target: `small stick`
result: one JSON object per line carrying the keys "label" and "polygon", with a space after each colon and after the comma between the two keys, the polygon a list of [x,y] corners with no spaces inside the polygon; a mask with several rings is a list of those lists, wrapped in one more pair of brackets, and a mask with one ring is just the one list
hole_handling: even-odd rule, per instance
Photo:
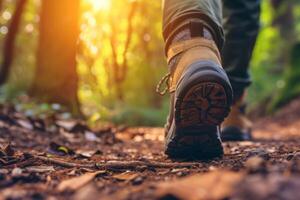
{"label": "small stick", "polygon": [[191,162],[177,163],[179,162],[171,163],[162,162],[152,161],[108,161],[104,163],[96,163],[96,166],[101,169],[106,168],[121,169],[125,169],[136,168],[146,166],[144,167],[155,168],[188,168],[194,166],[198,166],[201,164],[199,163]]}
{"label": "small stick", "polygon": [[24,160],[18,163],[14,162],[13,164],[2,166],[5,168],[9,168],[7,169],[11,168],[20,167],[18,168],[22,167],[21,168],[32,165],[35,161],[33,158],[28,158],[30,159]]}
{"label": "small stick", "polygon": [[81,164],[69,162],[57,159],[41,156],[35,156],[33,157],[42,161],[47,162],[58,165],[63,167],[70,168],[96,168],[96,165],[94,164]]}
{"label": "small stick", "polygon": [[108,161],[104,163],[85,164],[81,164],[63,161],[57,159],[40,156],[33,156],[36,158],[45,162],[50,162],[48,163],[56,164],[63,167],[70,168],[88,168],[109,169],[133,169],[141,167],[158,168],[187,168],[200,165],[202,164],[196,162],[192,162],[178,163],[179,162],[174,163],[170,163],[151,161]]}

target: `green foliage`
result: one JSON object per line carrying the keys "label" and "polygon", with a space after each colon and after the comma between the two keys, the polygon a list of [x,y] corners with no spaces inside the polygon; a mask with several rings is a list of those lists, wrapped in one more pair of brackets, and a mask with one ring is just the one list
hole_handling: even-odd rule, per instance
{"label": "green foliage", "polygon": [[253,82],[249,90],[248,100],[250,108],[251,109],[255,108],[262,101],[270,96],[276,89],[276,82],[280,79],[281,75],[274,69],[279,69],[282,67],[276,61],[281,52],[279,47],[280,45],[280,37],[277,29],[272,26],[272,21],[274,13],[268,1],[263,1],[262,5],[261,26],[261,30],[257,40],[255,50],[254,50],[250,68]]}
{"label": "green foliage", "polygon": [[[23,94],[27,89],[30,85],[31,81],[33,77],[33,73],[35,66],[35,62],[36,48],[38,41],[38,33],[37,28],[38,20],[39,0],[30,0],[26,6],[25,13],[24,13],[19,32],[17,39],[15,57],[12,67],[12,72],[9,77],[8,84],[5,85],[3,89],[6,99],[11,100],[18,96]],[[14,2],[6,0],[3,6],[2,15],[0,18],[3,23],[2,28],[7,28],[14,10]],[[1,46],[1,52],[3,51],[2,49],[4,38],[7,35],[3,31],[2,34],[0,32]],[[11,17],[6,17],[6,15],[9,16]]]}
{"label": "green foliage", "polygon": [[[275,110],[279,102],[286,103],[287,99],[283,100],[286,96],[295,97],[295,95],[286,94],[288,93],[297,94],[291,91],[286,84],[291,76],[287,75],[295,72],[291,68],[289,60],[290,45],[293,45],[293,41],[299,40],[299,38],[282,38],[279,32],[278,27],[274,26],[273,21],[275,16],[275,12],[272,8],[269,1],[263,1],[262,6],[261,24],[262,24],[260,35],[259,35],[251,64],[251,72],[253,80],[253,83],[249,90],[248,101],[250,105],[250,109],[254,109],[256,107],[262,102],[269,101],[269,110]],[[300,19],[299,4],[295,1],[293,9],[295,18],[294,17],[296,29],[295,28],[296,35],[300,35],[299,23]],[[294,86],[298,86],[300,83],[293,82]],[[286,91],[287,93],[283,95],[282,91]],[[282,59],[283,55],[285,59]]]}
{"label": "green foliage", "polygon": [[292,99],[300,95],[300,86],[299,82],[300,78],[300,42],[293,47],[293,48],[291,52],[291,62],[289,66],[285,72],[283,80],[284,85],[282,89],[280,90],[278,95],[274,98],[274,100],[270,106],[270,111],[274,111],[277,108],[285,104],[291,100]]}

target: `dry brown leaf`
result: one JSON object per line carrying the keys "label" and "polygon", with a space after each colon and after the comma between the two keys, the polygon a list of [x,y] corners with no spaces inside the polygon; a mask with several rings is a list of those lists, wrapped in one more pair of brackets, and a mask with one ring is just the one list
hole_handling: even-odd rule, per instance
{"label": "dry brown leaf", "polygon": [[97,153],[96,152],[96,151],[82,150],[78,150],[77,149],[76,154],[85,158],[90,158]]}
{"label": "dry brown leaf", "polygon": [[84,174],[80,176],[68,179],[63,181],[57,186],[57,190],[61,192],[67,190],[74,191],[84,186],[94,179],[96,175],[106,173],[106,171],[96,171],[98,172],[88,173]]}
{"label": "dry brown leaf", "polygon": [[128,171],[120,174],[113,175],[112,177],[118,180],[123,181],[129,181],[134,179],[138,177],[139,175],[139,174],[135,172]]}
{"label": "dry brown leaf", "polygon": [[[96,186],[95,183],[90,183],[81,188],[73,195],[71,199],[76,200],[91,199],[102,199],[101,196],[100,191],[98,191]],[[98,197],[100,198],[97,198]]]}
{"label": "dry brown leaf", "polygon": [[234,186],[243,178],[243,173],[238,173],[219,170],[221,171],[216,171],[207,173],[202,175],[195,175],[185,178],[169,182],[163,182],[156,185],[157,189],[157,196],[160,198],[164,197],[168,195],[171,195],[179,199],[186,200],[204,200],[208,199],[212,200],[223,199],[230,196],[234,190]]}
{"label": "dry brown leaf", "polygon": [[18,119],[20,120],[17,120],[17,123],[22,127],[26,129],[33,130],[34,128],[32,124],[28,121],[22,119]]}
{"label": "dry brown leaf", "polygon": [[69,121],[63,120],[59,120],[55,122],[57,123],[56,124],[61,127],[64,128],[64,129],[69,131],[76,125],[76,121]]}

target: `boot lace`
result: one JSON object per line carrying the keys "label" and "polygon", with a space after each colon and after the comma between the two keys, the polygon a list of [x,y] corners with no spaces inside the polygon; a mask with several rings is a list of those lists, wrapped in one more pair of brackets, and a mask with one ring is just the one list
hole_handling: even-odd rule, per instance
{"label": "boot lace", "polygon": [[[169,82],[171,74],[172,73],[167,73],[159,82],[156,88],[156,92],[160,95],[163,96],[168,92],[170,85],[169,87]],[[162,88],[163,84],[165,84],[165,88],[163,90]]]}

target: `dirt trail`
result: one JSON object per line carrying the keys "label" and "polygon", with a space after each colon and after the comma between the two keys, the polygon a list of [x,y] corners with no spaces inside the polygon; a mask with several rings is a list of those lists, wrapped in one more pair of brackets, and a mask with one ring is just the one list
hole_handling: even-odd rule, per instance
{"label": "dirt trail", "polygon": [[223,158],[210,161],[171,161],[163,153],[163,128],[122,128],[108,127],[97,130],[91,130],[81,122],[62,120],[54,117],[44,120],[28,118],[10,108],[2,107],[0,114],[0,199],[125,199],[266,199],[299,199],[300,193],[300,99],[294,101],[272,117],[256,121],[254,131],[255,141],[251,142],[224,143],[225,154]]}

